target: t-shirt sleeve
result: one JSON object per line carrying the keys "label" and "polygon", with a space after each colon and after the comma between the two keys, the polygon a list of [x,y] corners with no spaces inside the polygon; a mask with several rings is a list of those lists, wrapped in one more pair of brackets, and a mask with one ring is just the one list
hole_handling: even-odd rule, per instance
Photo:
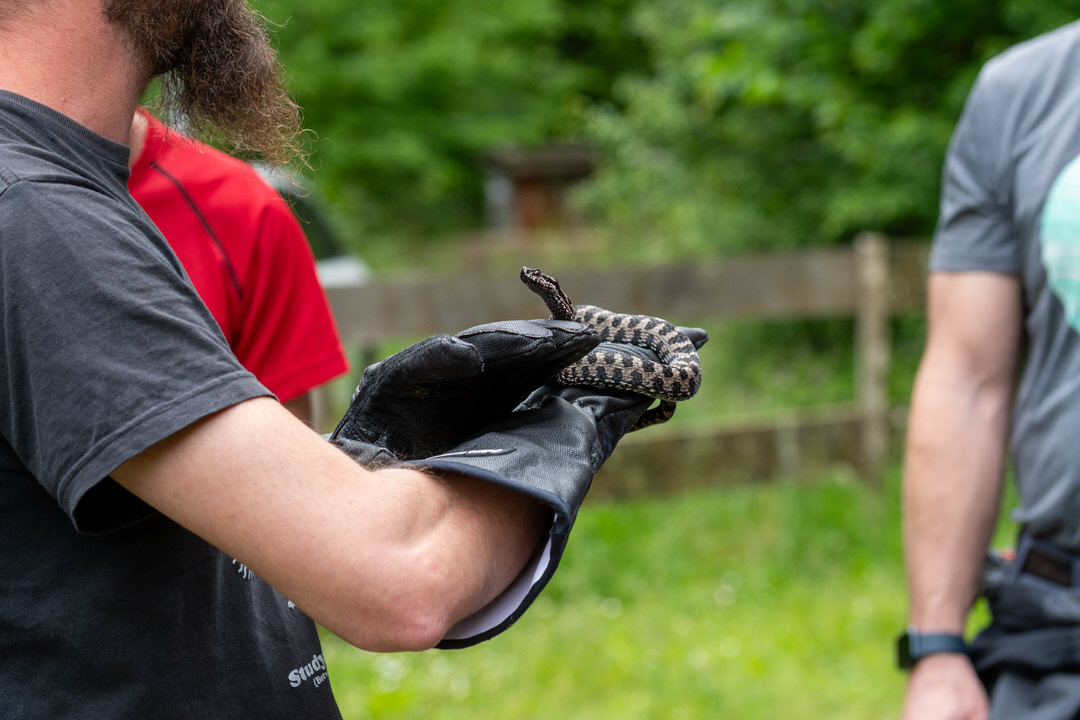
{"label": "t-shirt sleeve", "polygon": [[286,204],[271,188],[266,189],[273,196],[266,201],[259,214],[251,267],[245,280],[243,310],[239,335],[233,344],[237,357],[283,402],[309,391],[343,373],[349,368],[327,299],[318,279],[311,250],[299,224]]}
{"label": "t-shirt sleeve", "polygon": [[970,93],[951,141],[944,166],[940,213],[930,260],[930,269],[937,271],[984,271],[1018,273],[1023,265],[1012,217],[1012,166],[1011,153],[1013,128],[1011,111],[1015,96],[1008,86],[1009,78],[991,67],[983,70]]}
{"label": "t-shirt sleeve", "polygon": [[0,329],[3,339],[0,361],[0,431],[28,469],[57,501],[80,531],[101,532],[128,524],[147,512],[107,476],[122,463],[203,416],[268,392],[237,361],[167,245],[142,212],[92,189],[75,185],[22,181],[8,187],[0,204]]}

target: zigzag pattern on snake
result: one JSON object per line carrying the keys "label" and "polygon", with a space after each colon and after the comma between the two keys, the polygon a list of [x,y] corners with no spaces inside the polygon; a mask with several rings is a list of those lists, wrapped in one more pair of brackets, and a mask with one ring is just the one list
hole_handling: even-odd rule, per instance
{"label": "zigzag pattern on snake", "polygon": [[535,269],[522,267],[521,280],[544,300],[553,319],[572,320],[594,328],[605,342],[632,345],[652,350],[661,360],[656,362],[623,352],[612,351],[599,346],[583,358],[560,372],[556,380],[565,385],[589,385],[627,390],[660,400],[659,405],[645,413],[632,429],[665,422],[674,414],[676,401],[687,400],[697,392],[701,381],[700,361],[694,345],[684,333],[666,320],[646,315],[620,314],[590,305],[574,306],[554,278]]}

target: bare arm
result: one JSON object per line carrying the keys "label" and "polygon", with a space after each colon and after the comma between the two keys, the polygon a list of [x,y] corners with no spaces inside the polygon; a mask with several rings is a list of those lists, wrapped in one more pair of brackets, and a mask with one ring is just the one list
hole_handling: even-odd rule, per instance
{"label": "bare arm", "polygon": [[298,605],[314,619],[353,644],[368,650],[422,649],[433,646],[455,622],[486,605],[514,579],[546,533],[551,513],[520,494],[464,477],[436,478],[407,468],[368,472],[295,419],[271,398],[250,400],[201,420],[126,462],[112,476],[135,495],[245,564]]}
{"label": "bare arm", "polygon": [[[905,555],[910,599],[909,623],[924,632],[963,633],[999,508],[1008,424],[1021,343],[1022,297],[1018,278],[990,273],[938,273],[931,276],[929,288],[929,330],[927,346],[915,384],[906,452],[903,498]],[[912,673],[904,717],[983,717],[985,700],[968,661],[960,656],[940,655],[924,659]],[[940,683],[958,683],[961,704],[969,709],[950,714],[951,702],[930,693],[942,690]]]}

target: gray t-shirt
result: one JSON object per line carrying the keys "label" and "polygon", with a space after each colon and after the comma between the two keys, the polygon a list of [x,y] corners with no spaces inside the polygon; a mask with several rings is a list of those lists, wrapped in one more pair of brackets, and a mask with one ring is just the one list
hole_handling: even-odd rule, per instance
{"label": "gray t-shirt", "polygon": [[1018,275],[1023,282],[1026,357],[1014,412],[1010,443],[1022,502],[1015,517],[1034,534],[1080,551],[1080,192],[1080,44],[1080,23],[1074,23],[1013,48],[986,64],[972,90],[953,138],[946,161],[941,211],[930,262],[932,271],[987,271]]}
{"label": "gray t-shirt", "polygon": [[338,718],[313,622],[240,564],[138,501],[107,476],[124,461],[200,418],[249,398],[269,394],[238,362],[165,241],[126,191],[128,148],[99,136],[49,108],[0,90],[0,718],[195,717]]}

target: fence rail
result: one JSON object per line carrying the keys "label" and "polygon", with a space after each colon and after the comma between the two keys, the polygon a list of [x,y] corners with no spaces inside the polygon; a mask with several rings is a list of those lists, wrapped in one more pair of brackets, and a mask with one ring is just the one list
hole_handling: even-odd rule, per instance
{"label": "fence rail", "polygon": [[[625,495],[722,482],[763,479],[823,465],[847,464],[859,469],[870,482],[876,481],[897,434],[896,411],[887,404],[887,380],[890,361],[889,319],[893,314],[921,312],[924,303],[927,244],[919,242],[891,242],[879,234],[865,233],[849,247],[718,259],[660,266],[603,269],[543,268],[556,276],[571,298],[625,312],[660,315],[678,322],[701,322],[705,319],[780,319],[848,316],[856,318],[856,396],[850,406],[810,409],[767,424],[700,428],[675,434],[655,430],[628,438],[602,472],[622,476],[612,494]],[[467,274],[381,281],[359,286],[326,289],[344,342],[351,346],[369,346],[387,339],[450,332],[492,320],[542,316],[544,309],[536,295],[526,292],[515,275]]]}

